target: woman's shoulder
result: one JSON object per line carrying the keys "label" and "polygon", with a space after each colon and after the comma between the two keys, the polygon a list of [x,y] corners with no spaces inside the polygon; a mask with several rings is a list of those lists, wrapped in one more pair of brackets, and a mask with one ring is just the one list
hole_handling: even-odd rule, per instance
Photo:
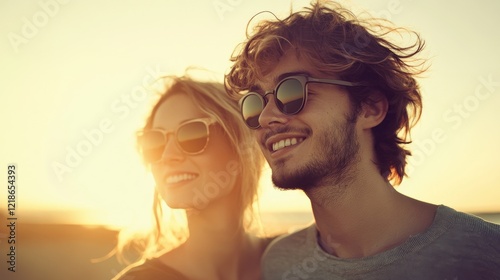
{"label": "woman's shoulder", "polygon": [[156,259],[145,260],[142,264],[134,265],[125,269],[120,275],[113,279],[116,280],[147,280],[165,279],[174,280],[188,280],[181,273],[174,269],[162,263],[159,259],[155,258]]}
{"label": "woman's shoulder", "polygon": [[261,240],[262,244],[266,247],[273,241],[277,238],[283,235],[284,234],[274,234],[274,235],[262,237]]}

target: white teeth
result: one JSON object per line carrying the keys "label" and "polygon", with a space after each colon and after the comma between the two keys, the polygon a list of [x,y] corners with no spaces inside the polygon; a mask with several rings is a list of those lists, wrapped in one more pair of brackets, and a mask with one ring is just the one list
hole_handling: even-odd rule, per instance
{"label": "white teeth", "polygon": [[167,184],[171,184],[176,183],[183,181],[190,180],[194,179],[196,176],[192,174],[188,174],[187,173],[183,174],[179,174],[170,176],[167,177],[166,182]]}
{"label": "white teeth", "polygon": [[303,140],[302,138],[296,139],[298,138],[286,138],[288,139],[284,139],[272,144],[272,150],[275,151],[282,149],[289,146],[295,145]]}

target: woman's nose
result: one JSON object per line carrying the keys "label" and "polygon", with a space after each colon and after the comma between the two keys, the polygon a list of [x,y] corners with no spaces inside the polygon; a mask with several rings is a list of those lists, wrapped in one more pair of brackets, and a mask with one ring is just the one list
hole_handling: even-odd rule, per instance
{"label": "woman's nose", "polygon": [[168,138],[162,153],[161,162],[165,163],[169,163],[178,161],[182,161],[185,157],[185,155],[182,151],[177,144],[175,139],[172,136]]}

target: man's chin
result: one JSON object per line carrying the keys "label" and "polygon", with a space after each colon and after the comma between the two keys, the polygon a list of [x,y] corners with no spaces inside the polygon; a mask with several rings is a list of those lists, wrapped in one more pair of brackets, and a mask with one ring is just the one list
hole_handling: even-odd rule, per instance
{"label": "man's chin", "polygon": [[273,183],[274,187],[281,191],[294,190],[303,189],[299,187],[286,185],[280,184],[279,185],[273,181]]}
{"label": "man's chin", "polygon": [[314,184],[314,178],[310,178],[306,175],[299,176],[295,175],[290,176],[282,175],[284,174],[277,175],[273,173],[272,177],[272,181],[275,187],[281,190],[306,190],[311,188]]}

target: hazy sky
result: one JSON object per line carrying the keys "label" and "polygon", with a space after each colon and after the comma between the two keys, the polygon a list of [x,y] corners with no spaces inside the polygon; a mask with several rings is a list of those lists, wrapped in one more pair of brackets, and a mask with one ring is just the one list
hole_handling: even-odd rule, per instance
{"label": "hazy sky", "polygon": [[[119,222],[119,217],[138,217],[151,209],[145,206],[151,198],[153,182],[142,166],[135,150],[133,134],[142,124],[155,96],[147,85],[161,74],[182,74],[187,66],[197,66],[212,70],[220,81],[230,65],[228,59],[236,45],[243,40],[247,21],[259,11],[269,10],[280,16],[287,15],[291,1],[238,0],[202,1],[129,0],[125,1],[59,1],[53,0],[25,1],[1,0],[0,5],[0,95],[1,117],[0,177],[6,180],[8,164],[15,163],[18,170],[18,207],[24,211],[45,209],[65,214],[72,210],[86,210],[91,219]],[[426,41],[426,56],[430,58],[430,69],[421,80],[424,102],[423,116],[413,133],[415,157],[410,160],[410,178],[406,178],[399,190],[416,198],[435,203],[448,205],[466,211],[500,211],[499,125],[500,89],[500,35],[498,31],[500,2],[492,0],[462,3],[458,1],[362,0],[344,3],[358,11],[362,9],[419,32]],[[308,201],[301,192],[280,192],[273,190],[267,173],[262,180],[263,189],[262,210],[308,210]],[[307,5],[309,1],[292,1],[294,9]],[[5,207],[6,191],[0,191],[0,206]]]}

